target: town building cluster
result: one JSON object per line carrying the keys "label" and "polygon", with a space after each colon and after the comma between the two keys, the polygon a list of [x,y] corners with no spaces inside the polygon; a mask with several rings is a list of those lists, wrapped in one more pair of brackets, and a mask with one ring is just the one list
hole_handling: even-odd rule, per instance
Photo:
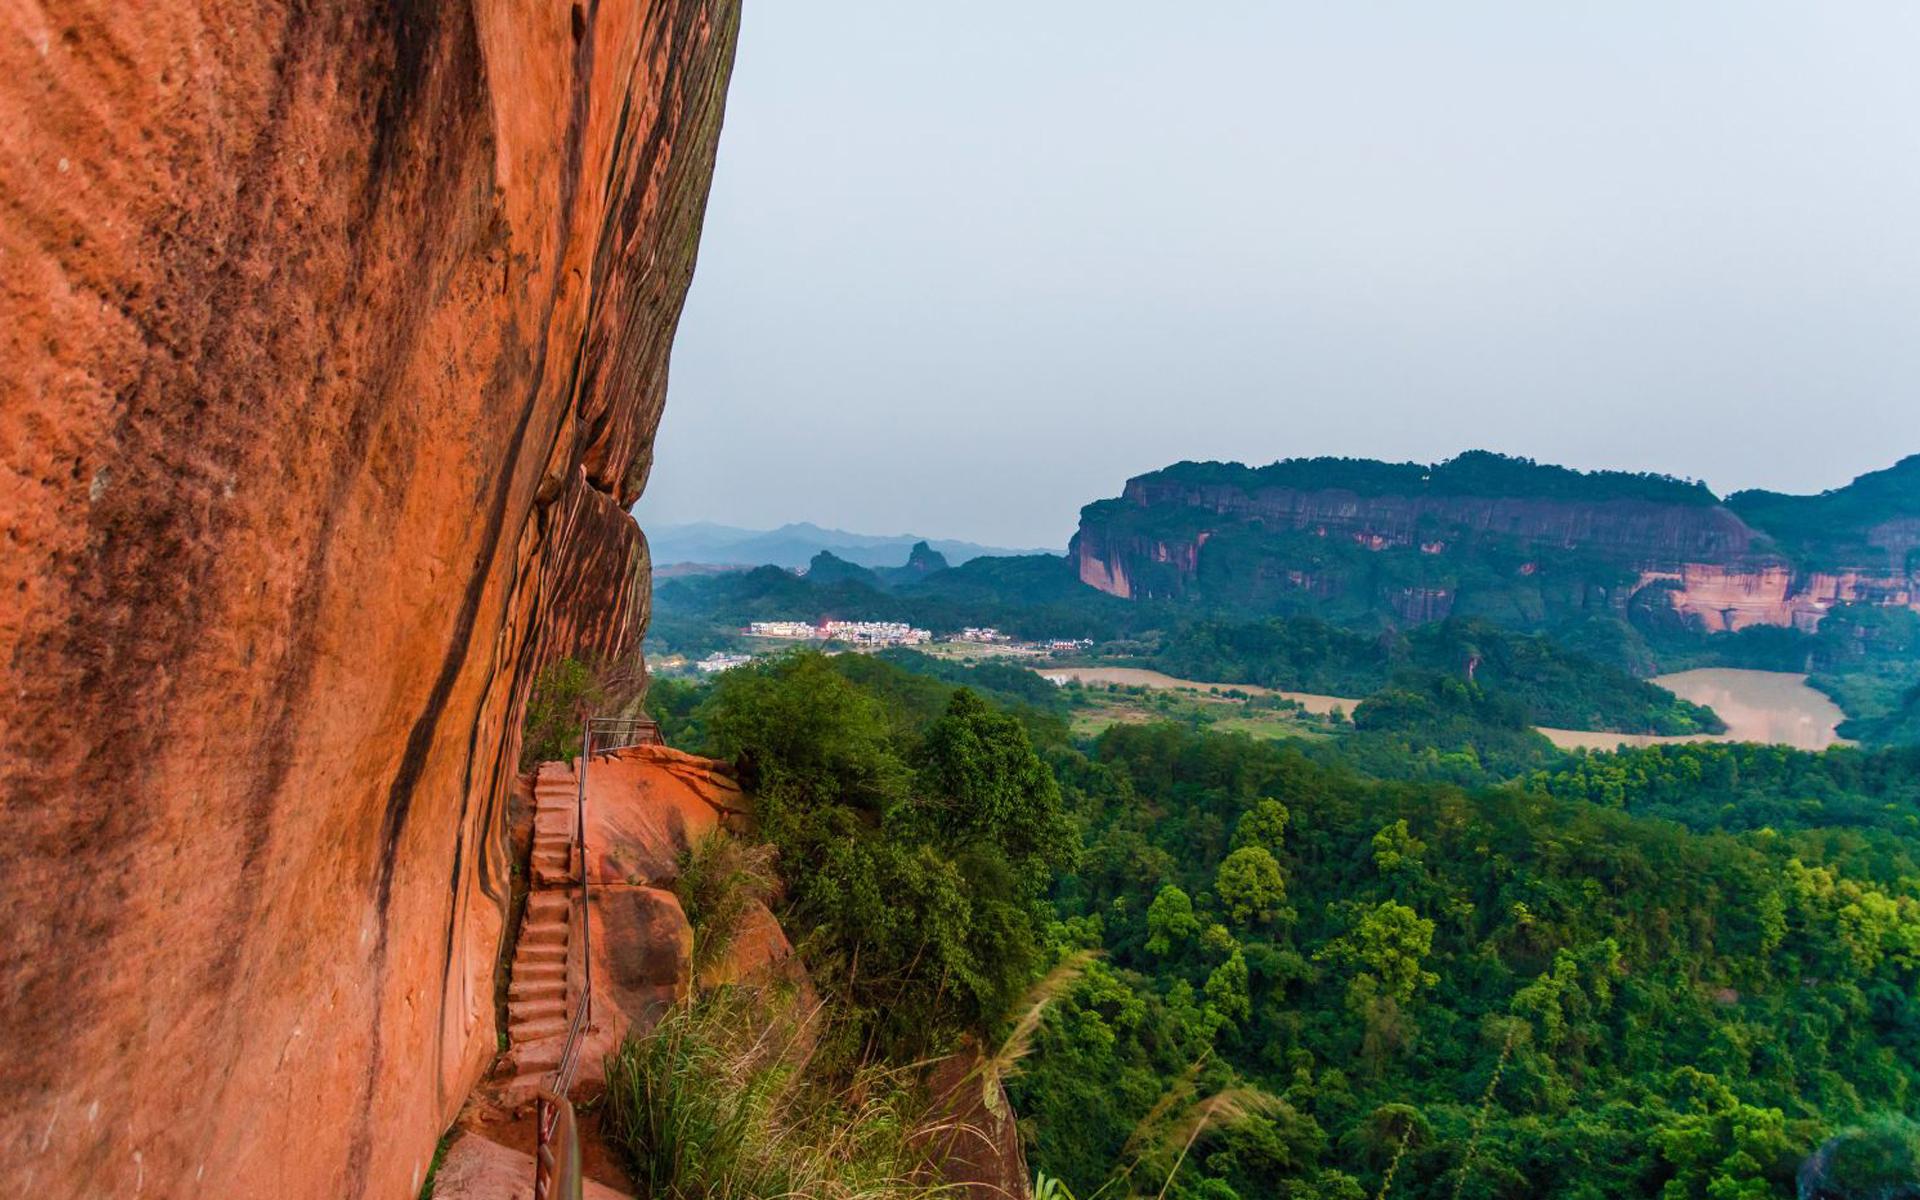
{"label": "town building cluster", "polygon": [[1093,644],[1092,639],[1081,639],[1045,638],[1034,641],[1021,641],[995,627],[966,627],[952,638],[953,642],[1001,646],[1020,651],[1031,652],[1074,652],[1086,649]]}
{"label": "town building cluster", "polygon": [[933,636],[929,630],[914,627],[901,622],[853,621],[828,620],[820,627],[827,639],[844,641],[859,645],[918,645],[930,642]]}
{"label": "town building cluster", "polygon": [[813,625],[800,621],[755,621],[750,623],[747,631],[748,635],[758,637],[803,640],[821,637],[820,631]]}
{"label": "town building cluster", "polygon": [[917,645],[932,641],[932,632],[901,622],[826,620],[817,625],[799,621],[753,621],[744,631],[748,636],[792,640],[842,641],[858,645],[886,646],[891,645]]}
{"label": "town building cluster", "polygon": [[[834,645],[866,649],[893,646],[922,646],[936,641],[931,631],[904,622],[830,619],[814,623],[798,620],[752,620],[740,633],[752,638],[827,643],[827,653],[835,653]],[[1044,638],[1033,640],[1019,639],[995,627],[968,627],[942,640],[997,648],[994,652],[1026,656],[1081,652],[1093,645],[1091,639]],[[656,669],[690,668],[708,676],[753,662],[753,654],[717,651],[693,663],[677,656],[655,662]]]}

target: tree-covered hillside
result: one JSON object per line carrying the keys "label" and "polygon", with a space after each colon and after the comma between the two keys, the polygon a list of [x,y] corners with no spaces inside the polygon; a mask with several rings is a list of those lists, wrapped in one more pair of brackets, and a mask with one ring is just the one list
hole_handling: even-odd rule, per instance
{"label": "tree-covered hillside", "polygon": [[[1756,490],[1735,493],[1727,499],[1728,507],[1772,538],[1784,552],[1820,566],[1883,566],[1894,569],[1911,569],[1920,564],[1920,454],[1914,454],[1884,470],[1863,475],[1846,486],[1808,497]],[[1903,532],[1884,529],[1887,524],[1904,519],[1908,527]]]}
{"label": "tree-covered hillside", "polygon": [[[1479,791],[1381,782],[1283,747],[1161,728],[1116,728],[1059,768],[1088,836],[1081,870],[1058,891],[1062,942],[1104,948],[1104,965],[1049,1021],[1015,1099],[1036,1140],[1038,1163],[1087,1195],[1131,1161],[1139,1127],[1168,1096],[1250,1086],[1269,1099],[1258,1115],[1212,1133],[1189,1154],[1172,1193],[1189,1196],[1373,1196],[1444,1197],[1787,1196],[1801,1161],[1833,1133],[1907,1107],[1920,1078],[1920,845],[1912,837],[1799,823],[1736,835],[1706,831],[1517,785]],[[1150,1150],[1138,1172],[1157,1180],[1174,1156]]]}
{"label": "tree-covered hillside", "polygon": [[1920,455],[1817,496],[1742,491],[1723,504],[1702,483],[1660,475],[1580,471],[1475,450],[1434,466],[1349,459],[1294,459],[1255,468],[1231,462],[1182,463],[1129,480],[1121,496],[1085,505],[1071,552],[1085,576],[1116,595],[1170,605],[1192,618],[1241,621],[1305,615],[1356,628],[1407,627],[1451,616],[1483,619],[1513,630],[1548,633],[1595,619],[1622,622],[1672,654],[1704,653],[1721,621],[1709,611],[1719,597],[1744,596],[1735,624],[1764,620],[1770,633],[1804,629],[1822,620],[1834,589],[1861,606],[1909,612],[1920,562]]}
{"label": "tree-covered hillside", "polygon": [[[869,1042],[920,1055],[966,1033],[998,1047],[1034,1167],[1076,1195],[1158,1195],[1174,1200],[1549,1197],[1755,1198],[1790,1195],[1802,1167],[1828,1197],[1874,1197],[1874,1174],[1911,1168],[1909,1113],[1920,1090],[1920,763],[1910,754],[1709,746],[1592,756],[1479,755],[1479,786],[1463,789],[1419,766],[1455,738],[1495,747],[1514,734],[1511,702],[1456,679],[1386,690],[1351,738],[1296,746],[1167,725],[1123,725],[1075,743],[1053,695],[951,663],[800,654],[698,686],[659,685],[650,703],[679,744],[742,755],[743,775],[763,793],[763,828],[780,848],[790,926]],[[1067,964],[1023,1020],[1010,999],[1052,964]]]}
{"label": "tree-covered hillside", "polygon": [[872,570],[828,555],[816,556],[807,575],[775,567],[663,580],[655,589],[655,621],[648,638],[655,651],[701,653],[727,643],[739,628],[754,620],[819,620],[827,618],[906,621],[944,633],[970,626],[997,626],[1019,636],[1112,639],[1153,620],[1154,615],[1080,584],[1066,559],[1047,555],[975,558],[955,567],[943,567],[931,553],[898,569]]}

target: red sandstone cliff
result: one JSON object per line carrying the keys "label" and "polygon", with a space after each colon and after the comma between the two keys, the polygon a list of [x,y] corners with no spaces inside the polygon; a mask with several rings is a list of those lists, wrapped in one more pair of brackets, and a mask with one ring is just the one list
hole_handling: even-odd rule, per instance
{"label": "red sandstone cliff", "polygon": [[1175,505],[1204,509],[1234,520],[1257,520],[1274,527],[1323,530],[1339,535],[1369,539],[1371,549],[1416,546],[1423,528],[1435,526],[1571,547],[1580,547],[1658,561],[1725,561],[1749,553],[1757,536],[1739,517],[1720,506],[1666,504],[1634,499],[1591,501],[1535,497],[1361,495],[1341,489],[1195,487],[1176,482],[1135,479],[1127,483],[1122,499],[1143,507]]}
{"label": "red sandstone cliff", "polygon": [[[1345,598],[1413,622],[1445,618],[1461,596],[1455,582],[1485,549],[1509,557],[1580,555],[1573,578],[1563,556],[1550,582],[1580,606],[1623,614],[1643,596],[1711,633],[1765,624],[1813,630],[1836,604],[1859,603],[1920,609],[1920,573],[1912,564],[1920,518],[1894,515],[1858,531],[1836,530],[1835,543],[1809,565],[1783,552],[1789,547],[1713,498],[1668,500],[1630,494],[1605,498],[1551,495],[1289,486],[1261,481],[1262,472],[1228,465],[1229,479],[1195,479],[1187,464],[1129,480],[1120,498],[1087,506],[1069,550],[1081,582],[1125,599],[1190,598],[1207,565],[1215,567],[1209,599],[1270,605],[1277,594],[1304,605]],[[1375,580],[1350,551],[1369,556],[1409,561]],[[1519,589],[1544,566],[1540,560],[1500,564]],[[1209,541],[1226,534],[1235,545],[1233,562],[1224,566]],[[1820,498],[1769,497],[1773,503],[1829,504],[1844,489]],[[1920,475],[1920,459],[1883,474]],[[1544,608],[1543,601],[1515,605],[1520,612]],[[1496,588],[1481,578],[1477,601]],[[1365,464],[1388,473],[1401,468]]]}
{"label": "red sandstone cliff", "polygon": [[736,0],[308,4],[8,0],[0,9],[0,641],[0,769],[8,831],[0,843],[0,1034],[0,1178],[33,1196],[411,1197],[445,1125],[496,1047],[492,984],[505,887],[503,817],[529,673],[564,651],[632,656],[646,615],[647,550],[626,511],[646,480],[674,325],[691,271],[737,24]]}

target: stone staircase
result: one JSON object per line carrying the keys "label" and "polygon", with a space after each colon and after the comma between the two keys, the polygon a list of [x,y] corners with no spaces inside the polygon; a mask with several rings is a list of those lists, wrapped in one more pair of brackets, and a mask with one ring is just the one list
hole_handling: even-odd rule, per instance
{"label": "stone staircase", "polygon": [[[691,928],[669,886],[680,852],[744,808],[738,785],[714,763],[644,740],[631,747],[596,753],[589,773],[594,912],[592,931],[596,993],[592,1027],[582,1035],[573,1091],[576,1100],[595,1093],[600,1063],[626,1035],[649,1028],[658,1013],[696,986],[691,973]],[[539,1116],[531,1101],[554,1079],[585,978],[587,955],[579,896],[576,764],[547,763],[522,784],[519,804],[533,807],[528,890],[515,933],[507,981],[508,1042],[488,1078],[470,1097],[438,1177],[435,1194],[447,1200],[523,1200],[531,1193]],[[601,1110],[585,1107],[577,1112],[587,1176],[585,1200],[628,1200],[636,1189],[601,1131]],[[760,909],[761,923],[747,926],[735,943],[742,956],[713,977],[723,983],[778,969],[792,951],[771,914]]]}
{"label": "stone staircase", "polygon": [[510,1104],[530,1100],[560,1063],[571,1018],[579,999],[581,967],[573,933],[578,917],[578,856],[575,851],[577,783],[571,763],[543,763],[534,786],[535,809],[531,861],[531,883],[512,964],[508,992],[509,1077],[504,1096]]}
{"label": "stone staircase", "polygon": [[534,787],[535,810],[532,847],[532,887],[537,890],[578,884],[576,849],[578,782],[571,763],[543,763],[540,768]]}

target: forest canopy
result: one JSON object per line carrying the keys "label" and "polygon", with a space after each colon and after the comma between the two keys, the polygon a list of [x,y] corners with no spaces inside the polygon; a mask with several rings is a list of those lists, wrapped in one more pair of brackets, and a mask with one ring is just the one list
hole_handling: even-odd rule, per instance
{"label": "forest canopy", "polygon": [[[1483,764],[1472,789],[1404,769],[1441,730],[1492,745],[1511,732],[1512,713],[1470,691],[1385,700],[1351,741],[1310,746],[1159,724],[1119,725],[1086,740],[1009,688],[990,695],[912,669],[925,663],[805,653],[655,696],[681,744],[739,756],[789,887],[784,913],[821,977],[861,1013],[860,1027],[902,1056],[1006,1031],[1011,999],[1051,964],[1093,950],[1100,954],[1048,1007],[1009,1086],[1034,1166],[1080,1196],[1133,1189],[1191,1200],[1377,1196],[1442,1197],[1757,1197],[1789,1194],[1803,1166],[1852,1171],[1904,1135],[1888,1124],[1920,1091],[1920,763],[1902,753],[1712,745]],[[856,947],[875,980],[843,969]]]}

